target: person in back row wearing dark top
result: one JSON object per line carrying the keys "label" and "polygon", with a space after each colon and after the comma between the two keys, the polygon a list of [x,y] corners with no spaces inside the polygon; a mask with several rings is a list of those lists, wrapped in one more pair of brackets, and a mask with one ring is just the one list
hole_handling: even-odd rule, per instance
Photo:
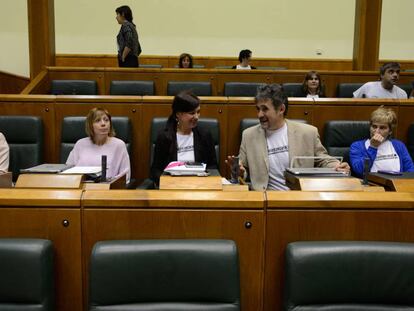
{"label": "person in back row wearing dark top", "polygon": [[138,35],[135,24],[133,22],[132,12],[129,6],[121,6],[116,9],[116,20],[121,26],[120,30],[117,36],[118,52],[118,61],[119,67],[139,67],[138,57],[141,53],[141,47],[139,42]]}
{"label": "person in back row wearing dark top", "polygon": [[324,86],[320,76],[318,72],[314,71],[309,71],[306,75],[302,84],[301,92],[302,91],[301,97],[317,98],[321,97],[325,97],[324,88]]}
{"label": "person in back row wearing dark top", "polygon": [[234,69],[238,69],[245,70],[256,69],[256,67],[250,66],[250,62],[252,55],[252,51],[251,51],[247,49],[240,51],[239,55],[239,59],[238,57],[240,63],[237,65],[235,65],[231,68]]}
{"label": "person in back row wearing dark top", "polygon": [[151,167],[151,178],[158,186],[160,177],[168,164],[173,161],[192,162],[198,162],[207,164],[207,169],[212,169],[217,168],[217,162],[213,138],[209,131],[205,131],[197,126],[200,113],[200,101],[197,96],[188,91],[183,91],[176,95],[173,101],[172,108],[172,112],[167,121],[166,127],[159,133],[155,144],[153,165]]}
{"label": "person in back row wearing dark top", "polygon": [[178,67],[181,68],[193,68],[193,59],[192,55],[191,55],[187,53],[182,53],[179,58],[179,62]]}

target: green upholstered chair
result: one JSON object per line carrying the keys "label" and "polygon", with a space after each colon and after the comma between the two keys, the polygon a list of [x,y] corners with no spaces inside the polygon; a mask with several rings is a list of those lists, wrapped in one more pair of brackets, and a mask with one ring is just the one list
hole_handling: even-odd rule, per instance
{"label": "green upholstered chair", "polygon": [[0,239],[0,310],[9,311],[49,311],[54,310],[54,292],[53,261],[53,246],[51,241],[40,239]]}
{"label": "green upholstered chair", "polygon": [[195,95],[200,96],[211,96],[212,94],[212,89],[211,82],[195,81],[169,81],[167,84],[167,95],[170,96],[174,96],[181,92],[182,91],[190,91],[194,93]]}
{"label": "green upholstered chair", "polygon": [[35,166],[43,163],[43,145],[44,141],[43,136],[43,123],[41,117],[31,116],[0,116],[0,130],[4,135],[9,145],[10,151],[10,156],[9,171],[11,171],[13,175],[13,181],[17,180],[20,170]]}
{"label": "green upholstered chair", "polygon": [[110,95],[135,95],[139,96],[148,95],[155,95],[154,86],[154,81],[132,81],[120,80],[118,81],[111,81],[110,88]]}
{"label": "green upholstered chair", "polygon": [[353,96],[353,92],[360,88],[363,84],[364,83],[339,83],[337,86],[336,93],[336,97],[341,98],[352,98]]}
{"label": "green upholstered chair", "polygon": [[56,95],[98,95],[98,88],[96,80],[51,80],[51,94]]}
{"label": "green upholstered chair", "polygon": [[226,82],[224,85],[224,96],[235,97],[233,96],[246,97],[252,97],[256,96],[258,88],[263,85],[265,85],[265,83],[248,82]]}
{"label": "green upholstered chair", "polygon": [[383,242],[341,241],[328,241],[318,242],[295,242],[288,244],[286,251],[284,310],[289,311],[378,311],[398,311],[414,309],[414,243]]}
{"label": "green upholstered chair", "polygon": [[323,144],[327,151],[329,155],[334,156],[342,156],[344,161],[349,163],[349,152],[351,144],[357,140],[366,139],[370,137],[370,125],[369,121],[358,121],[338,120],[336,121],[329,121],[325,123],[324,135]]}
{"label": "green upholstered chair", "polygon": [[303,96],[302,93],[302,83],[283,83],[282,86],[285,94],[289,97],[299,97]]}
{"label": "green upholstered chair", "polygon": [[151,310],[166,311],[202,311],[233,311],[240,310],[240,301],[238,255],[236,244],[229,240],[129,240],[125,241],[104,241],[96,243],[91,253],[89,284],[89,311],[102,311],[106,310],[117,311],[123,310],[134,311],[147,311]]}

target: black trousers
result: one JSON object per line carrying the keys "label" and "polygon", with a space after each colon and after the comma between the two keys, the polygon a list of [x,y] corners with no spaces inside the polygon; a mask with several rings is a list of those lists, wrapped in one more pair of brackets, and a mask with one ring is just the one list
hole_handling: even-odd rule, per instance
{"label": "black trousers", "polygon": [[130,54],[126,57],[124,62],[122,62],[121,57],[122,56],[118,55],[118,61],[119,67],[139,67],[138,57],[136,55],[132,55]]}

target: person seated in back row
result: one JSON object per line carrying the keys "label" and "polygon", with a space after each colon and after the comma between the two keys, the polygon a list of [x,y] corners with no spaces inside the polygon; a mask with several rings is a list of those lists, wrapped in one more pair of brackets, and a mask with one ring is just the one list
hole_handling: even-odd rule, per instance
{"label": "person seated in back row", "polygon": [[179,58],[178,68],[193,68],[193,59],[192,55],[191,55],[187,53],[182,53]]}
{"label": "person seated in back row", "polygon": [[404,90],[397,86],[399,80],[400,70],[400,64],[396,62],[390,62],[384,64],[380,69],[380,75],[381,81],[368,82],[363,85],[357,90],[353,94],[353,98],[381,98],[388,99],[386,98],[397,99],[407,99],[407,94]]}
{"label": "person seated in back row", "polygon": [[303,97],[314,98],[325,97],[324,88],[324,86],[320,76],[316,71],[309,71],[306,75],[302,84],[302,88],[301,89],[302,93],[301,96]]}
{"label": "person seated in back row", "polygon": [[9,165],[9,146],[3,134],[1,132],[0,134],[0,173],[4,173],[8,171]]}
{"label": "person seated in back row", "polygon": [[245,70],[256,69],[256,67],[251,66],[250,63],[252,55],[252,51],[251,51],[247,49],[240,51],[239,55],[239,59],[238,57],[240,63],[237,65],[235,65],[231,68],[234,69],[238,69]]}
{"label": "person seated in back row", "polygon": [[102,108],[93,108],[88,113],[85,124],[85,129],[88,136],[77,141],[73,149],[69,155],[65,164],[77,166],[101,166],[101,161],[102,155],[107,155],[107,178],[114,178],[126,175],[126,182],[130,182],[130,160],[125,143],[121,140],[115,137],[115,131],[112,124],[111,116],[108,111]]}
{"label": "person seated in back row", "polygon": [[[284,174],[285,170],[290,166],[290,161],[297,156],[303,156],[322,157],[322,159],[301,159],[297,161],[299,167],[311,167],[315,165],[321,167],[330,167],[349,173],[350,169],[349,165],[345,162],[340,163],[337,159],[329,156],[320,141],[317,127],[285,119],[288,109],[288,99],[280,85],[276,84],[272,84],[259,87],[255,100],[257,115],[261,124],[245,129],[242,134],[242,140],[239,153],[240,175],[244,176],[248,167],[253,190],[288,190]],[[234,160],[234,156],[228,156],[226,163],[231,167]]]}
{"label": "person seated in back row", "polygon": [[355,141],[350,148],[350,161],[353,172],[359,177],[363,177],[364,167],[364,159],[369,158],[369,172],[377,172],[380,170],[402,172],[414,172],[414,167],[413,162],[404,143],[396,139],[391,138],[392,133],[396,126],[397,122],[397,118],[395,112],[391,109],[387,109],[382,106],[372,112],[370,120],[370,139]]}
{"label": "person seated in back row", "polygon": [[153,163],[151,167],[151,179],[154,181],[155,185],[159,185],[159,180],[166,166],[172,161],[195,162],[206,163],[208,169],[213,169],[217,168],[217,161],[213,138],[209,131],[205,131],[197,126],[200,115],[200,101],[198,97],[189,91],[183,91],[176,95],[172,104],[172,111],[167,121],[166,127],[159,133],[155,145]]}

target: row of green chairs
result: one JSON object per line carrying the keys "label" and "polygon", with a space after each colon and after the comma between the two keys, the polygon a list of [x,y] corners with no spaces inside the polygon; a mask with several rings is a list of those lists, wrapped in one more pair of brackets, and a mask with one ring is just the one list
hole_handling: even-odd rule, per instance
{"label": "row of green chairs", "polygon": [[[215,311],[241,311],[239,264],[237,246],[233,240],[189,240],[134,240],[102,241],[95,244],[91,253],[89,269],[89,294],[88,303],[90,311],[122,310],[137,311],[159,310],[178,311],[192,310]],[[285,266],[283,310],[290,311],[311,310],[318,311],[353,310],[371,311],[412,310],[414,306],[414,243],[360,241],[307,241],[288,243],[285,254]],[[54,263],[52,241],[39,239],[0,239],[0,310],[27,311],[54,311]]]}

